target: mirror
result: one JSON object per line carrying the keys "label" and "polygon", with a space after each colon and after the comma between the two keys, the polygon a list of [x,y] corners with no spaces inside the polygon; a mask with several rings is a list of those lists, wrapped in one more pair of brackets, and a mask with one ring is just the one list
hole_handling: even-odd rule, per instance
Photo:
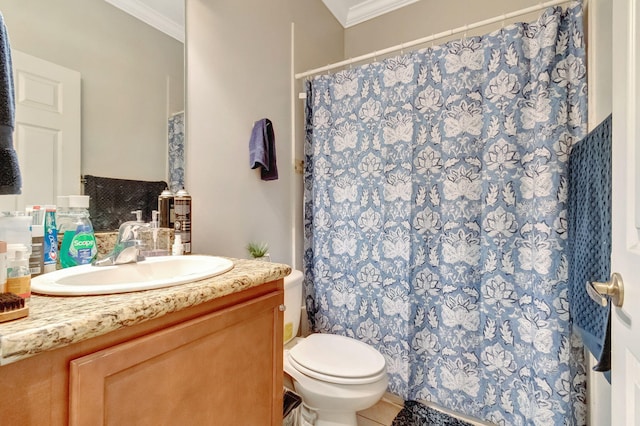
{"label": "mirror", "polygon": [[[168,160],[168,146],[169,118],[184,111],[184,47],[182,42],[145,23],[104,0],[0,0],[0,7],[10,39],[11,48],[80,73],[81,91],[80,174],[125,179],[151,181],[169,181]],[[48,200],[34,201],[24,194],[24,204],[52,203]],[[21,172],[31,175],[40,171],[27,168]],[[77,193],[81,192],[81,178],[77,176]],[[153,0],[147,3],[158,5],[164,2]],[[146,3],[137,0],[138,9]],[[108,0],[114,3],[123,3],[123,0]]]}

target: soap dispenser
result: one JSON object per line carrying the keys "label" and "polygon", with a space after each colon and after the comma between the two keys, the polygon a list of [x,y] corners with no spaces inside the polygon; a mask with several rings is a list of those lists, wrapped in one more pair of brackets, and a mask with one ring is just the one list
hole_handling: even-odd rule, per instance
{"label": "soap dispenser", "polygon": [[140,209],[130,212],[136,216],[136,218],[135,222],[139,223],[143,223],[142,217],[143,211]]}
{"label": "soap dispenser", "polygon": [[150,226],[152,233],[153,244],[152,251],[156,256],[158,252],[158,242],[159,224],[158,217],[159,213],[158,210],[153,210],[152,213],[152,221],[150,222]]}

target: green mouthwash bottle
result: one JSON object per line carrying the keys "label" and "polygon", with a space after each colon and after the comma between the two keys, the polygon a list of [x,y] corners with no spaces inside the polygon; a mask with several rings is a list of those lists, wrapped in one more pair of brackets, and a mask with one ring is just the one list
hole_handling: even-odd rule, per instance
{"label": "green mouthwash bottle", "polygon": [[97,248],[93,228],[90,219],[88,210],[89,204],[89,196],[58,196],[58,203],[57,219],[58,231],[58,235],[62,240],[59,254],[60,264],[63,268],[92,263],[91,262],[97,254]]}

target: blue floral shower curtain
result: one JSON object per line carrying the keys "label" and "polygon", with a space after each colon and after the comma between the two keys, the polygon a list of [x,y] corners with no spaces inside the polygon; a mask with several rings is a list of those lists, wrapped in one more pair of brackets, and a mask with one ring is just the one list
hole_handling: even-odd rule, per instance
{"label": "blue floral shower curtain", "polygon": [[468,38],[329,75],[319,76],[308,82],[305,190],[305,263],[307,306],[314,330],[352,336],[374,346],[386,357],[391,391],[407,399],[429,400],[456,411],[504,425],[573,425],[585,423],[585,377],[580,340],[571,330],[567,298],[566,217],[568,157],[572,144],[586,134],[586,69],[581,5],[573,4],[566,10],[550,7],[536,22],[511,25],[486,36]]}
{"label": "blue floral shower curtain", "polygon": [[171,116],[168,121],[168,159],[169,181],[169,189],[175,193],[179,190],[185,188],[184,181],[185,148],[184,145],[184,111]]}

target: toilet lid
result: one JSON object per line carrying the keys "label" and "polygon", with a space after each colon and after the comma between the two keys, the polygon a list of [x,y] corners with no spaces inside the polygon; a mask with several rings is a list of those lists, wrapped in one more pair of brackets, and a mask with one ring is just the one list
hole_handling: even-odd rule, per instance
{"label": "toilet lid", "polygon": [[360,341],[344,336],[318,333],[308,336],[290,350],[288,355],[291,363],[297,370],[311,377],[332,383],[351,384],[358,384],[373,383],[386,375],[386,365],[384,357],[374,348]]}

